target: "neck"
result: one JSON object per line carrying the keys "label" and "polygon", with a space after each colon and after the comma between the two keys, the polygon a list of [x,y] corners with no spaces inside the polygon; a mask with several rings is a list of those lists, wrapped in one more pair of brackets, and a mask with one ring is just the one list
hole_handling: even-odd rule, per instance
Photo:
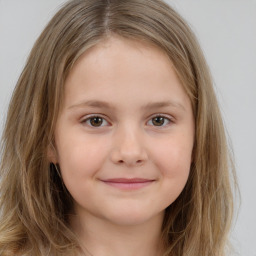
{"label": "neck", "polygon": [[75,215],[71,218],[71,225],[78,237],[84,252],[82,255],[97,256],[138,256],[136,255],[145,256],[159,256],[163,254],[163,249],[161,245],[161,228],[164,214],[162,213],[149,221],[134,225],[119,225],[96,217],[89,214],[85,216]]}

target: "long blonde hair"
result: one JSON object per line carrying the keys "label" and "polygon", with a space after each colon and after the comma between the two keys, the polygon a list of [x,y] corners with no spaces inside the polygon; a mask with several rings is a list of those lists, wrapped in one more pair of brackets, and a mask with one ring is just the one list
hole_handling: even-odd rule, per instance
{"label": "long blonde hair", "polygon": [[172,8],[160,0],[73,0],[66,3],[51,20],[36,42],[20,77],[11,100],[2,141],[0,204],[0,252],[1,256],[14,255],[31,255],[35,256],[50,255],[75,255],[79,246],[67,220],[72,204],[72,199],[47,157],[47,148],[54,143],[54,129],[62,101],[65,79],[73,65],[82,53],[111,34],[117,34],[125,38],[149,42],[160,48],[168,54],[185,89],[192,103],[196,126],[195,142],[189,179],[184,189],[176,201],[166,209],[162,230],[162,236],[166,249],[165,255],[180,256],[223,256],[231,223],[233,208],[232,186],[235,182],[234,170],[228,147],[223,124],[208,68],[195,36],[186,23]]}

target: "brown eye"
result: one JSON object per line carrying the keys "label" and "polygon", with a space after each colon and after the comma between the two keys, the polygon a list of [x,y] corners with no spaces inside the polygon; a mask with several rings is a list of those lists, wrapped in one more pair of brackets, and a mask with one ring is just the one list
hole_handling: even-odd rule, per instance
{"label": "brown eye", "polygon": [[172,120],[164,116],[158,115],[160,116],[156,116],[152,118],[149,122],[149,125],[154,126],[164,126],[168,125],[171,121]]}
{"label": "brown eye", "polygon": [[155,117],[152,119],[152,123],[156,126],[162,126],[164,124],[165,120],[165,118],[160,116],[159,117]]}
{"label": "brown eye", "polygon": [[89,117],[82,120],[81,122],[82,124],[93,128],[93,127],[98,128],[105,127],[103,126],[108,126],[109,124],[103,117],[99,116],[95,116],[97,115],[93,116],[89,116]]}
{"label": "brown eye", "polygon": [[102,125],[103,123],[103,118],[99,117],[93,117],[89,119],[90,121],[91,126],[98,127]]}

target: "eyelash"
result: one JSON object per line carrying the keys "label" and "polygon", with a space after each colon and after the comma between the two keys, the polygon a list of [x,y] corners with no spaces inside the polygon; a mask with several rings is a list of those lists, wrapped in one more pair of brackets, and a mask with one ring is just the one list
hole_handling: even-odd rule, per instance
{"label": "eyelash", "polygon": [[[94,126],[90,124],[92,123],[86,123],[89,122],[94,118],[100,118],[104,121],[102,122],[106,122],[108,123],[104,117],[100,115],[92,115],[90,116],[89,116],[85,118],[80,122],[83,124],[85,124],[89,126],[90,127],[95,128],[99,128],[107,126],[106,125]],[[160,127],[165,127],[169,125],[171,123],[173,123],[173,118],[172,118],[169,116],[167,116],[163,114],[155,114],[155,115],[151,117],[149,121],[147,121],[147,124],[150,120],[152,122],[153,119],[157,117],[160,118],[164,118],[164,122],[166,122],[167,121],[168,123],[164,125],[160,125],[158,126],[153,124],[149,126]]]}

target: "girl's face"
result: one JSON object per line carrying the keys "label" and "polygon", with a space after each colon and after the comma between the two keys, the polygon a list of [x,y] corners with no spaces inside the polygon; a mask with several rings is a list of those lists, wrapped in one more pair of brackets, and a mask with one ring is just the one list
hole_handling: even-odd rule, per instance
{"label": "girl's face", "polygon": [[65,91],[64,104],[58,118],[55,134],[57,153],[50,152],[50,160],[59,164],[64,182],[74,200],[75,212],[80,216],[92,217],[120,225],[132,225],[163,218],[165,208],[172,204],[182,191],[187,181],[190,169],[194,137],[194,120],[190,101],[175,73],[171,62],[165,54],[157,48],[142,42],[120,38],[116,36],[107,39],[83,54],[72,69],[65,83]]}

